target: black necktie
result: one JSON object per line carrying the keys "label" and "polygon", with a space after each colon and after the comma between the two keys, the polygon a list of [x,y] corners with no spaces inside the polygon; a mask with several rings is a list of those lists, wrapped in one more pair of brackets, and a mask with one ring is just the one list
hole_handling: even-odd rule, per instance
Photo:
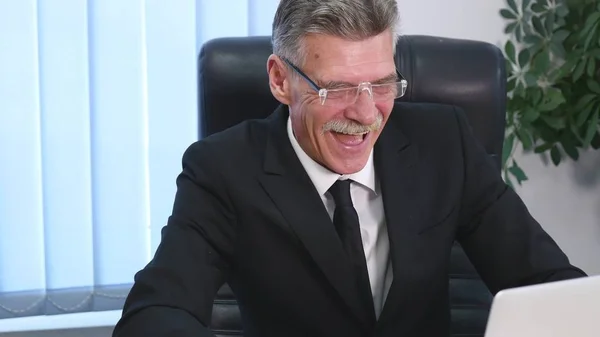
{"label": "black necktie", "polygon": [[358,215],[353,205],[350,192],[351,179],[336,181],[329,191],[333,197],[336,205],[333,218],[333,224],[341,240],[343,246],[354,267],[357,284],[361,299],[372,321],[375,322],[374,306],[362,240]]}

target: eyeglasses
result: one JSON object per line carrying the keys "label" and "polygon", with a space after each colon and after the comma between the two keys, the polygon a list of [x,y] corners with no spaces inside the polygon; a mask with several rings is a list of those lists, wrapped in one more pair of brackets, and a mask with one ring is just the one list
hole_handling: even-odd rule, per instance
{"label": "eyeglasses", "polygon": [[306,80],[310,87],[318,93],[321,105],[340,108],[354,104],[362,92],[366,91],[370,98],[374,102],[383,102],[393,100],[404,96],[408,85],[407,81],[397,69],[396,72],[398,76],[398,81],[379,84],[373,84],[369,82],[362,82],[357,86],[332,89],[321,88],[295,65],[285,58],[280,58],[287,64],[305,80]]}

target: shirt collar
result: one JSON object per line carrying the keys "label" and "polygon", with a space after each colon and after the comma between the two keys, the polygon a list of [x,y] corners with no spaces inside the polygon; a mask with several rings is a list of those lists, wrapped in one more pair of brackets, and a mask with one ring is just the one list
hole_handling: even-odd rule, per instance
{"label": "shirt collar", "polygon": [[301,147],[293,134],[291,120],[288,116],[287,127],[287,132],[292,146],[303,167],[309,176],[319,194],[320,195],[324,195],[333,184],[338,180],[350,179],[370,189],[373,193],[377,194],[375,171],[373,161],[373,151],[372,149],[367,162],[363,169],[355,173],[347,175],[341,175],[331,171],[310,158]]}

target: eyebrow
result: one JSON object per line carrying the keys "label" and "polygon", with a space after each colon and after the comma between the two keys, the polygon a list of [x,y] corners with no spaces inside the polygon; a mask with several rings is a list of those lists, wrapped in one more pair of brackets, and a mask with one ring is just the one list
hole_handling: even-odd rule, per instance
{"label": "eyebrow", "polygon": [[[348,87],[354,87],[359,84],[343,81],[329,81],[325,82],[317,80],[316,83],[322,88],[327,88],[332,89]],[[394,72],[384,77],[370,82],[373,84],[380,84],[393,82],[398,81],[399,78],[397,72]]]}
{"label": "eyebrow", "polygon": [[370,82],[373,84],[380,84],[384,83],[395,82],[399,80],[398,72],[395,72],[377,80]]}

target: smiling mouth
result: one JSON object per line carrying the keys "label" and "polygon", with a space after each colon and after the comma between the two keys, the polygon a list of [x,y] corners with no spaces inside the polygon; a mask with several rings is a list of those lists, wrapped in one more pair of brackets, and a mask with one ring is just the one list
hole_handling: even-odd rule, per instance
{"label": "smiling mouth", "polygon": [[332,132],[333,137],[336,139],[341,143],[347,146],[353,146],[360,145],[366,138],[369,133],[370,132],[356,133],[352,134],[344,133]]}
{"label": "smiling mouth", "polygon": [[333,132],[341,135],[354,136],[362,136],[363,138],[370,132],[368,131],[363,131],[365,132],[355,133],[337,132]]}

